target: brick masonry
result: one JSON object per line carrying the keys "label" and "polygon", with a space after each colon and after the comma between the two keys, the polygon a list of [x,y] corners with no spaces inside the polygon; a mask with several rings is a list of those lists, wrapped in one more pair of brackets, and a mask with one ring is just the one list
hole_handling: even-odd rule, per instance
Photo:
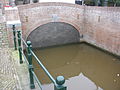
{"label": "brick masonry", "polygon": [[78,43],[80,40],[79,32],[72,26],[69,24],[65,23],[61,22],[63,23],[57,22],[52,22],[47,24],[41,25],[41,26],[37,28],[31,33],[30,34],[27,39],[28,41],[29,39],[32,43],[32,47],[35,48],[45,47],[59,45],[74,43]]}
{"label": "brick masonry", "polygon": [[8,39],[9,43],[9,46],[12,47],[13,45],[13,36],[12,25],[15,25],[16,26],[16,30],[21,30],[21,23],[20,18],[18,12],[19,14],[18,9],[17,7],[5,7],[5,16],[7,28],[8,35],[9,39],[8,37],[9,41]]}
{"label": "brick masonry", "polygon": [[[23,34],[25,35],[23,35],[25,39],[26,39],[31,32],[32,31],[41,25],[51,22],[62,22],[67,23],[73,26],[80,32],[81,29],[82,31],[83,22],[82,24],[83,17],[82,19],[83,15],[83,11],[84,11],[83,7],[73,4],[56,3],[36,3],[38,4],[34,4],[22,5],[18,7],[21,20],[22,24]],[[35,21],[36,20],[38,21]]]}
{"label": "brick masonry", "polygon": [[104,49],[115,54],[120,55],[120,8],[118,7],[119,8],[115,7],[117,8],[111,7],[85,7],[85,11],[84,24],[85,28],[84,26],[84,39],[85,41],[90,43],[94,45]]}
{"label": "brick masonry", "polygon": [[69,24],[75,27],[80,33],[81,34],[83,34],[83,40],[87,42],[97,46],[115,54],[120,55],[120,8],[118,7],[98,7],[82,6],[73,4],[59,3],[37,3],[35,4],[31,4],[18,6],[19,13],[22,26],[23,38],[26,39],[32,31],[41,25],[51,22],[64,22]]}

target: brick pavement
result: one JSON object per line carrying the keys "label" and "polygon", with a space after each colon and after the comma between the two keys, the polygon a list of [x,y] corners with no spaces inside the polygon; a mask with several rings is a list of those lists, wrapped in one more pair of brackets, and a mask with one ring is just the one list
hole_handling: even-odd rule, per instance
{"label": "brick pavement", "polygon": [[[8,39],[7,34],[6,25],[3,19],[4,19],[4,16],[0,15],[0,90],[31,90],[30,87],[29,80],[29,76],[28,67],[25,62],[22,64],[19,63],[18,51],[16,51],[11,48],[9,48]],[[35,83],[36,89],[33,90],[39,90],[39,88],[36,82]]]}
{"label": "brick pavement", "polygon": [[[11,56],[12,52],[11,54],[11,49],[8,48],[8,43],[6,27],[4,22],[0,22],[0,90],[21,90],[21,87],[19,83],[19,80],[16,70],[13,60]],[[2,19],[2,16],[0,16],[1,18]],[[2,21],[4,20],[0,20]]]}
{"label": "brick pavement", "polygon": [[20,88],[18,74],[17,76],[15,65],[14,67],[14,63],[12,59],[10,53],[11,55],[10,51],[11,50],[7,48],[4,48],[0,49],[0,90],[22,90]]}

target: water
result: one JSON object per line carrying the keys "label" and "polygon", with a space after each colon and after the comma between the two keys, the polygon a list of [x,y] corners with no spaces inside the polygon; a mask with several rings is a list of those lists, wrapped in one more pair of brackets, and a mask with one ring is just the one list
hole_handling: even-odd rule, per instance
{"label": "water", "polygon": [[[70,44],[72,45],[67,45],[55,47],[51,47],[42,49],[35,49],[34,51],[39,58],[40,58],[42,63],[45,65],[48,70],[52,75],[55,78],[60,75],[62,75],[65,77],[66,81],[65,85],[66,85],[68,89],[66,90],[120,90],[120,60],[117,59],[117,58],[106,53],[93,47],[86,44]],[[36,73],[43,85],[43,90],[53,90],[53,85],[39,66],[34,59],[34,63],[35,71]]]}

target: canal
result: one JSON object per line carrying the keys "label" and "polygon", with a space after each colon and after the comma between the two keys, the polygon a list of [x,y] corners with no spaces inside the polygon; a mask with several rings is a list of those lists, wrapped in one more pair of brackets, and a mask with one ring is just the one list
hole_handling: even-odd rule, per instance
{"label": "canal", "polygon": [[[120,90],[120,60],[114,56],[113,56],[94,47],[84,43],[80,44],[71,44],[67,45],[59,46],[44,48],[40,48],[34,49],[35,54],[38,56],[41,61],[52,75],[55,78],[60,75],[62,75],[65,77],[66,81],[65,85],[66,85],[68,89],[66,90]],[[53,85],[49,79],[45,74],[41,68],[39,66],[35,60],[33,60],[34,68],[35,72],[39,78],[40,81],[42,82],[43,90],[54,90],[53,87]]]}

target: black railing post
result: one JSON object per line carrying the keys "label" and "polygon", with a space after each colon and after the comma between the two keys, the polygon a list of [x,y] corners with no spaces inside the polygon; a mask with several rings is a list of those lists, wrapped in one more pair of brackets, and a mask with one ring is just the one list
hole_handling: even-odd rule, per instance
{"label": "black railing post", "polygon": [[22,64],[23,63],[22,58],[22,53],[21,40],[21,31],[17,31],[18,35],[17,33],[18,39],[18,48],[19,52],[20,64]]}
{"label": "black railing post", "polygon": [[14,43],[14,47],[16,51],[17,50],[17,46],[16,39],[16,34],[15,25],[12,26],[13,32]]}
{"label": "black railing post", "polygon": [[65,80],[63,76],[58,76],[56,79],[56,84],[58,85],[54,85],[54,90],[67,90],[67,88],[68,87],[64,86]]}
{"label": "black railing post", "polygon": [[28,52],[27,50],[28,54],[27,53],[28,56],[29,68],[30,81],[30,88],[33,89],[35,88],[33,76],[32,70],[33,71],[32,58],[31,49],[32,51],[32,46],[30,41],[27,41],[28,49],[27,47]]}

